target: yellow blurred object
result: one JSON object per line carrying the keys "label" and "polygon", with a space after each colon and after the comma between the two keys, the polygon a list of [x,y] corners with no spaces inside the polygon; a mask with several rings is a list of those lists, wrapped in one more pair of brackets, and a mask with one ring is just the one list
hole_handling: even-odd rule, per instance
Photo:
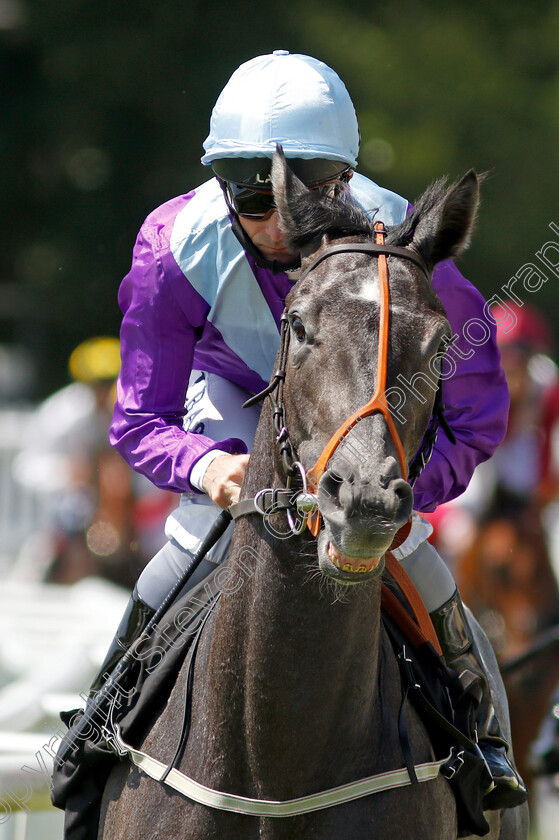
{"label": "yellow blurred object", "polygon": [[91,384],[97,382],[116,380],[120,369],[120,341],[113,337],[95,337],[82,342],[72,353],[69,360],[69,369],[73,380]]}

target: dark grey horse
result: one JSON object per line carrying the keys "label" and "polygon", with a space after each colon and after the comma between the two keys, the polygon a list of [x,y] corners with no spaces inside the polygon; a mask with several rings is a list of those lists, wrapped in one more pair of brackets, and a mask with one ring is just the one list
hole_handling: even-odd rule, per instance
{"label": "dark grey horse", "polygon": [[[196,659],[190,736],[179,766],[182,772],[213,789],[258,799],[288,800],[405,766],[397,725],[402,695],[398,665],[380,620],[382,556],[411,512],[413,494],[403,478],[396,442],[382,414],[376,413],[358,422],[335,452],[321,481],[318,496],[323,525],[317,542],[307,531],[284,540],[274,533],[288,530],[283,512],[271,520],[255,515],[240,519],[235,527],[229,564],[237,564],[237,584],[228,586],[203,630]],[[378,377],[379,304],[376,257],[363,253],[337,253],[324,260],[296,285],[288,297],[289,341],[283,397],[286,427],[295,453],[306,471],[311,469],[335,431],[372,396]],[[441,776],[410,786],[386,791],[304,815],[280,818],[236,814],[197,804],[124,762],[114,770],[106,788],[99,838],[106,840],[146,837],[191,840],[279,840],[297,838],[371,840],[449,840],[456,837],[456,804],[449,783]],[[417,263],[390,255],[390,336],[388,352],[387,388],[400,372],[407,378],[419,371],[426,371],[450,329],[442,306]],[[305,190],[277,154],[274,166],[274,190],[284,226],[307,266],[331,244],[372,242],[372,224],[355,209]],[[478,181],[473,171],[449,189],[437,183],[418,202],[413,216],[389,233],[388,244],[410,248],[429,267],[460,252],[467,243],[478,200]],[[247,500],[266,487],[285,488],[286,476],[278,450],[271,406],[265,401],[242,493]],[[186,676],[183,669],[165,708],[142,745],[143,750],[166,764],[173,756],[183,717]],[[432,411],[435,392],[426,385],[423,399],[402,405],[394,422],[408,463],[420,445]],[[433,760],[432,746],[422,720],[410,709],[408,724],[413,758],[417,764]],[[525,809],[514,809],[501,836],[516,840],[526,837]],[[491,838],[500,837],[499,814],[493,812]]]}

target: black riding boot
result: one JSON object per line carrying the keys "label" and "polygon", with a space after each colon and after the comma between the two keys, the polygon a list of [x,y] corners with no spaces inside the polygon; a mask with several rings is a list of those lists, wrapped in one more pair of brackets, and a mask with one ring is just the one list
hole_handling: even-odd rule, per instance
{"label": "black riding boot", "polygon": [[100,670],[94,679],[90,688],[91,697],[102,687],[108,676],[114,669],[131,645],[140,635],[156,611],[143,602],[134,587],[132,594]]}
{"label": "black riding boot", "polygon": [[527,790],[523,782],[507,756],[509,746],[503,736],[495,712],[482,658],[478,652],[465,610],[457,589],[452,598],[430,615],[447,664],[460,674],[467,670],[479,678],[482,696],[476,715],[479,746],[490,770],[495,786],[484,798],[483,803],[484,809],[493,810],[513,807],[523,803],[527,798]]}

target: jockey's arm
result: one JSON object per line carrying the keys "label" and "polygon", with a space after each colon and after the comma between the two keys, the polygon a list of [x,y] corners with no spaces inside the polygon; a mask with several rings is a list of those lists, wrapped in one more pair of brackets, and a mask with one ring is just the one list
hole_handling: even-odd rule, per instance
{"label": "jockey's arm", "polygon": [[203,492],[190,482],[190,474],[196,462],[209,451],[217,449],[229,454],[246,452],[244,441],[234,438],[215,441],[205,435],[184,431],[185,395],[193,363],[195,344],[208,313],[178,267],[171,260],[167,266],[161,254],[160,228],[147,217],[136,242],[131,270],[122,282],[119,292],[119,304],[123,312],[121,331],[122,366],[117,385],[117,398],[109,440],[134,470],[145,475],[158,487],[178,492]]}

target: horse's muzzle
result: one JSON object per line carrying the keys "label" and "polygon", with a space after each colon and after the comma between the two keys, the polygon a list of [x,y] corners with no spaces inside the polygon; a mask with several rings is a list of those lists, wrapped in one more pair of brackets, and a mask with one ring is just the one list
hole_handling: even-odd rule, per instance
{"label": "horse's muzzle", "polygon": [[319,556],[324,573],[332,571],[331,565],[340,568],[348,573],[369,577],[368,573],[374,571],[372,560],[380,558],[390,546],[397,532],[411,516],[413,504],[413,490],[401,476],[383,480],[381,471],[380,478],[365,479],[354,474],[344,476],[329,469],[321,479],[318,492],[318,499],[324,525]]}

